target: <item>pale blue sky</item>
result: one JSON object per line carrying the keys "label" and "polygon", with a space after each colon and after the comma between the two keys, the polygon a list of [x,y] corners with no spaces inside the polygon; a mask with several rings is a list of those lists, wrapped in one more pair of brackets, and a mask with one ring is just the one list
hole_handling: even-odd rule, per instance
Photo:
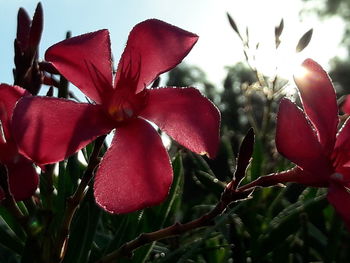
{"label": "pale blue sky", "polygon": [[[309,56],[317,60],[326,67],[327,60],[342,51],[336,47],[341,37],[342,24],[339,20],[335,19],[321,23],[314,17],[308,17],[300,20],[298,13],[302,6],[301,2],[293,0],[280,1],[276,0],[171,0],[129,0],[125,1],[117,0],[101,0],[97,1],[87,0],[46,0],[42,1],[44,11],[44,29],[39,56],[42,58],[45,50],[53,44],[63,39],[67,30],[71,30],[74,36],[80,34],[106,28],[110,30],[113,53],[117,60],[127,40],[128,33],[135,24],[149,18],[157,18],[200,35],[200,39],[196,46],[185,60],[188,63],[197,65],[207,72],[209,79],[216,83],[220,83],[225,73],[224,66],[233,64],[238,61],[243,59],[240,42],[229,27],[226,16],[226,12],[231,13],[243,32],[247,25],[250,29],[252,38],[262,43],[262,56],[265,65],[272,61],[268,48],[264,51],[264,46],[273,46],[273,30],[283,16],[285,20],[285,30],[284,34],[286,55],[281,55],[278,61],[282,60],[283,65],[290,65],[291,53],[299,37],[311,27],[315,28],[314,37],[308,50],[299,55],[300,60]],[[38,1],[26,0],[0,0],[0,82],[12,83],[13,53],[13,42],[16,32],[16,18],[19,7],[24,7],[31,17]],[[332,28],[326,35],[323,31]]]}

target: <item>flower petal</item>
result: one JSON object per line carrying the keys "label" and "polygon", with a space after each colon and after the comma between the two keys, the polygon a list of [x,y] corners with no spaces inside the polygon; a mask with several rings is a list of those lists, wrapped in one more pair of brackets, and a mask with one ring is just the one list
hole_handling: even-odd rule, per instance
{"label": "flower petal", "polygon": [[327,158],[324,156],[322,148],[317,139],[314,131],[313,131],[304,114],[294,103],[287,99],[283,99],[280,104],[277,120],[276,137],[276,146],[278,151],[284,156],[299,166],[312,174],[315,173],[315,176],[326,176],[327,172],[331,173],[331,166]]}
{"label": "flower petal", "polygon": [[95,139],[98,136],[107,133],[114,128],[114,123],[104,113],[101,107],[102,106],[84,103],[78,103],[69,100],[46,97],[23,97],[17,104],[13,116],[13,127],[15,139],[19,147],[20,153],[32,160],[36,163],[41,165],[58,162],[66,158],[76,152]]}
{"label": "flower petal", "polygon": [[341,185],[337,183],[331,183],[331,184],[329,188],[327,197],[329,202],[333,205],[335,209],[342,218],[348,230],[350,231],[350,193],[348,189]]}
{"label": "flower petal", "polygon": [[304,75],[295,75],[295,81],[299,89],[304,109],[309,118],[317,130],[319,140],[328,156],[330,155],[333,149],[335,141],[335,137],[337,132],[338,118],[338,109],[335,91],[331,81],[328,75],[321,66],[311,59],[306,59],[302,65],[306,70]]}
{"label": "flower petal", "polygon": [[213,103],[206,98],[195,88],[167,88],[151,89],[149,92],[148,102],[145,108],[139,115],[153,122],[169,135],[182,145],[194,152],[201,154],[208,154],[209,157],[214,157],[218,149],[219,137],[220,113]]}
{"label": "flower petal", "polygon": [[32,196],[37,188],[39,180],[38,175],[34,167],[32,162],[18,154],[18,158],[14,161],[16,162],[8,163],[6,165],[8,171],[9,179],[10,190],[16,201],[20,201],[28,198]]}
{"label": "flower petal", "polygon": [[25,95],[29,95],[29,93],[25,90],[17,86],[12,86],[5,84],[0,84],[0,119],[2,127],[5,137],[7,140],[11,137],[10,126],[10,121],[12,116],[13,110],[17,101],[23,96]]}
{"label": "flower petal", "polygon": [[190,51],[198,39],[198,36],[189,32],[159,20],[151,19],[140,23],[133,28],[129,36],[126,47],[123,53],[119,64],[115,83],[118,89],[119,81],[123,75],[128,75],[134,78],[139,78],[134,92],[137,93],[141,91],[161,74],[171,69],[181,62],[183,59]]}
{"label": "flower petal", "polygon": [[172,169],[168,155],[156,130],[147,122],[141,119],[136,119],[125,125],[117,129],[116,134],[109,149],[104,156],[96,173],[94,188],[95,197],[98,204],[106,210],[112,213],[127,213],[158,204],[166,198],[172,181]]}
{"label": "flower petal", "polygon": [[349,168],[350,156],[350,119],[348,118],[343,125],[338,134],[336,140],[335,146],[332,154],[333,166],[336,168],[337,172],[343,174],[343,176],[349,180],[350,178]]}
{"label": "flower petal", "polygon": [[95,32],[82,35],[62,41],[54,45],[47,50],[45,56],[46,60],[52,63],[60,73],[76,86],[90,98],[98,103],[102,102],[104,97],[112,91],[112,75],[111,54],[109,33],[108,30],[101,30]]}
{"label": "flower petal", "polygon": [[350,95],[347,95],[344,102],[342,106],[342,111],[347,114],[350,114]]}

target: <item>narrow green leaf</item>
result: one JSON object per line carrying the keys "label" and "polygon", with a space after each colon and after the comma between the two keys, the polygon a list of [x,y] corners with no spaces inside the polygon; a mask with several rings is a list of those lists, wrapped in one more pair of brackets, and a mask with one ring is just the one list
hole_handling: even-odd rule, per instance
{"label": "narrow green leaf", "polygon": [[[180,154],[178,154],[172,163],[173,169],[174,178],[172,186],[166,201],[159,206],[150,209],[146,209],[144,213],[144,220],[151,219],[151,231],[157,230],[163,228],[167,220],[170,215],[175,203],[176,199],[179,198],[180,193],[183,182],[183,172],[184,174],[182,159]],[[145,246],[135,251],[135,254],[133,258],[134,261],[142,263],[146,261],[156,242]],[[146,232],[146,229],[139,230],[142,232]]]}
{"label": "narrow green leaf", "polygon": [[4,224],[0,224],[0,245],[1,245],[12,251],[14,253],[20,254],[23,252],[24,246],[23,242],[17,238],[14,234],[6,230],[6,226]]}
{"label": "narrow green leaf", "polygon": [[278,38],[280,37],[283,31],[284,27],[284,21],[285,20],[281,19],[280,24],[276,27],[275,28],[275,37]]}
{"label": "narrow green leaf", "polygon": [[259,246],[258,250],[252,253],[258,258],[261,257],[281,244],[290,234],[295,234],[300,227],[299,221],[299,217],[301,213],[307,213],[310,217],[315,216],[317,217],[317,213],[320,213],[328,204],[324,194],[323,195],[304,202],[298,202],[287,207],[272,220],[271,220],[269,225],[266,231],[260,235],[258,242]]}
{"label": "narrow green leaf", "polygon": [[282,18],[280,24],[276,27],[275,28],[275,45],[276,49],[278,48],[281,42],[280,37],[283,31],[284,27],[284,22]]}
{"label": "narrow green leaf", "polygon": [[19,239],[25,241],[26,237],[26,235],[23,229],[20,224],[16,219],[16,218],[12,216],[12,214],[7,211],[3,206],[0,206],[0,216],[1,216],[3,220],[8,226],[16,235]]}
{"label": "narrow green leaf", "polygon": [[86,198],[89,200],[85,200],[81,207],[78,211],[76,215],[75,219],[73,223],[69,240],[67,253],[64,259],[63,263],[68,263],[72,262],[79,263],[87,263],[92,244],[97,228],[97,224],[99,220],[101,211],[94,203],[91,189]]}
{"label": "narrow green leaf", "polygon": [[313,29],[311,29],[305,33],[300,39],[296,47],[296,52],[298,52],[298,53],[305,49],[308,45],[311,40],[313,32]]}
{"label": "narrow green leaf", "polygon": [[226,184],[220,181],[215,177],[203,171],[198,171],[195,175],[202,184],[208,189],[208,193],[214,193],[219,198],[226,186]]}
{"label": "narrow green leaf", "polygon": [[208,164],[202,156],[195,154],[191,152],[188,152],[189,155],[200,170],[204,171],[209,174],[215,177],[215,176],[214,172],[213,172]]}
{"label": "narrow green leaf", "polygon": [[231,17],[229,13],[227,13],[227,17],[232,28],[237,34],[241,39],[242,39],[241,35],[237,26],[235,22],[232,17]]}

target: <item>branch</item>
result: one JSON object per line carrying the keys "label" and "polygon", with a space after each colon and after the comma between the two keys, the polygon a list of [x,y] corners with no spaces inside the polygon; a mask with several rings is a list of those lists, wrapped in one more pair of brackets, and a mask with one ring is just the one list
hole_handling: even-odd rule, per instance
{"label": "branch", "polygon": [[148,233],[144,233],[140,235],[135,239],[123,245],[118,249],[105,256],[95,263],[114,263],[118,258],[127,257],[132,257],[132,252],[136,249],[141,247],[149,243],[163,239],[182,234],[195,229],[207,226],[212,225],[214,219],[218,216],[222,214],[230,203],[240,200],[248,198],[252,192],[252,191],[233,192],[228,186],[223,193],[219,202],[213,210],[199,218],[184,224],[180,223],[176,223],[166,228],[153,232]]}
{"label": "branch", "polygon": [[79,185],[74,194],[67,199],[67,204],[63,219],[62,225],[58,236],[57,243],[56,257],[59,263],[63,259],[68,245],[68,241],[71,223],[75,213],[81,202],[85,196],[88,185],[94,175],[94,171],[100,161],[98,157],[101,148],[104,142],[106,135],[98,137],[95,141],[93,152],[91,154],[87,168],[85,172]]}

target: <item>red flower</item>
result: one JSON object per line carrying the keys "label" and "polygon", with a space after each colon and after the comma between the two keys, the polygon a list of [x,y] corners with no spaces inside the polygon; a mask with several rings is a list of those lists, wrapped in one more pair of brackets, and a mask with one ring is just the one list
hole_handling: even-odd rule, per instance
{"label": "red flower", "polygon": [[115,213],[126,213],[159,203],[166,198],[172,179],[172,169],[168,155],[157,132],[147,120],[151,121],[181,144],[194,152],[214,156],[218,147],[220,114],[216,107],[195,88],[174,88],[144,89],[161,74],[176,66],[189,52],[198,39],[196,35],[155,19],[139,23],[131,32],[114,80],[112,75],[110,41],[108,30],[103,30],[75,37],[61,42],[48,49],[46,57],[57,69],[63,75],[96,103],[78,103],[68,100],[45,97],[32,97],[24,98],[19,102],[14,114],[14,125],[20,149],[24,155],[41,165],[61,161],[85,146],[99,136],[117,128],[115,136],[96,173],[94,187],[95,197],[98,204],[108,211]]}
{"label": "red flower", "polygon": [[[18,201],[26,199],[33,195],[38,185],[38,175],[35,170],[31,161],[19,154],[17,147],[15,143],[11,129],[11,117],[16,103],[23,95],[29,95],[29,93],[23,89],[17,86],[11,86],[4,84],[0,84],[0,163],[6,166],[9,180],[10,190],[16,201]],[[2,190],[0,192],[0,200],[4,198],[4,194]]]}
{"label": "red flower", "polygon": [[338,117],[338,110],[335,92],[330,79],[325,71],[317,63],[309,59],[302,64],[306,71],[305,76],[296,76],[295,80],[299,90],[302,101],[304,112],[288,99],[283,99],[280,104],[277,121],[276,142],[277,150],[284,156],[299,166],[287,173],[277,175],[281,181],[292,181],[304,184],[309,186],[324,187],[328,187],[328,199],[345,221],[348,229],[350,230],[350,194],[348,189],[350,180],[350,122],[348,119],[337,135]]}

